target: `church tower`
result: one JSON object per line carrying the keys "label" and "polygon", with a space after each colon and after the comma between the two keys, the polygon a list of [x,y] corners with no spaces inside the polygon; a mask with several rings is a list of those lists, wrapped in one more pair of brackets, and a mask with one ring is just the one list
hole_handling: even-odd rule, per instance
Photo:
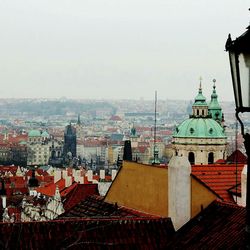
{"label": "church tower", "polygon": [[184,120],[181,124],[177,126],[173,134],[173,140],[172,144],[173,154],[179,156],[184,156],[188,158],[191,164],[211,164],[215,162],[220,159],[226,159],[226,152],[227,138],[225,134],[224,127],[222,127],[222,123],[223,119],[222,111],[217,99],[217,95],[214,84],[213,91],[210,104],[208,105],[202,91],[201,82],[199,88],[199,89],[192,106],[192,113],[188,119]]}
{"label": "church tower", "polygon": [[74,127],[70,124],[66,126],[64,134],[64,140],[63,155],[64,157],[73,159],[73,157],[76,157],[76,131]]}
{"label": "church tower", "polygon": [[211,95],[211,100],[208,109],[210,114],[212,118],[213,119],[219,123],[221,126],[223,121],[223,116],[222,109],[218,101],[218,96],[216,92],[216,87],[215,83],[216,81],[214,78],[213,83],[214,81],[213,90],[213,91]]}

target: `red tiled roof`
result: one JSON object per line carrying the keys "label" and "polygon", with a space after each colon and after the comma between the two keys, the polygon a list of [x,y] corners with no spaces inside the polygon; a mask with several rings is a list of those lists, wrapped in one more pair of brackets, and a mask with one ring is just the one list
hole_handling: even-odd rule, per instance
{"label": "red tiled roof", "polygon": [[121,217],[119,218],[128,217],[149,217],[156,218],[159,216],[152,215],[136,210],[116,205],[118,204],[107,203],[109,202],[104,202],[104,197],[101,197],[96,195],[92,195],[83,200],[64,214],[60,215],[61,218],[66,218],[64,219],[75,217],[75,218],[84,217],[101,217],[108,216],[109,218],[114,217]]}
{"label": "red tiled roof", "polygon": [[39,193],[43,194],[47,196],[54,196],[56,188],[57,185],[58,187],[60,192],[61,194],[61,192],[65,187],[65,179],[60,179],[58,182],[49,184],[48,186],[40,187],[36,188],[36,191]]}
{"label": "red tiled roof", "polygon": [[187,250],[200,249],[245,249],[244,245],[245,243],[245,220],[246,212],[245,208],[235,205],[218,202],[214,202],[210,205],[194,218],[184,225],[182,228],[178,230],[171,243],[168,245],[168,249],[183,249]]}
{"label": "red tiled roof", "polygon": [[234,164],[212,164],[208,165],[193,165],[192,168],[192,175],[194,176],[203,183],[207,186],[219,196],[222,200],[230,202],[234,202],[234,201],[228,190],[237,184],[236,181],[236,171],[237,173],[237,182],[240,183],[241,179],[241,172],[244,166],[244,164],[237,164],[237,172],[236,169],[236,165]]}
{"label": "red tiled roof", "polygon": [[226,162],[226,160],[222,159],[217,160],[215,163],[218,164],[225,164]]}
{"label": "red tiled roof", "polygon": [[73,207],[78,204],[82,201],[86,199],[87,196],[96,194],[97,196],[98,192],[98,188],[97,184],[79,184],[75,183],[75,185],[70,186],[73,187],[67,194],[64,194],[64,190],[61,195],[66,197],[66,201],[64,203],[64,207],[65,211],[67,211],[71,209]]}
{"label": "red tiled roof", "polygon": [[1,238],[1,246],[6,249],[19,249],[21,250],[28,249],[113,249],[167,249],[168,243],[173,237],[174,233],[174,229],[170,219],[168,218],[160,218],[144,217],[138,218],[132,217],[120,218],[107,218],[86,219],[58,220],[42,222],[10,223],[1,223],[0,234],[5,236]]}
{"label": "red tiled roof", "polygon": [[234,151],[227,159],[227,162],[240,163],[245,163],[246,165],[247,161],[247,157],[239,150]]}

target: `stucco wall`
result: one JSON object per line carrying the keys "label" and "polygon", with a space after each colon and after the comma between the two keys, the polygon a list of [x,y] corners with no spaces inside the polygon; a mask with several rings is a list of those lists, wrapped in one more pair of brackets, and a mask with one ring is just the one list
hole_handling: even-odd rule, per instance
{"label": "stucco wall", "polygon": [[167,182],[168,178],[167,173],[167,169],[140,164],[132,162],[123,162],[123,166],[117,175],[113,183],[106,196],[105,201],[114,203],[115,201],[120,205],[124,205],[124,206],[156,215],[167,217],[168,205],[168,197]]}
{"label": "stucco wall", "polygon": [[202,209],[202,207],[205,208],[213,201],[215,200],[217,196],[207,188],[203,185],[197,180],[193,178],[191,178],[191,205],[192,203],[191,210],[191,218],[192,218],[198,214]]}
{"label": "stucco wall", "polygon": [[[112,184],[105,198],[105,201],[113,203],[117,202],[120,205],[130,208],[149,213],[150,214],[168,217],[168,170],[165,168],[156,167],[132,162],[123,162],[123,166],[120,170]],[[191,217],[193,217],[201,211],[201,206],[206,207],[213,201],[216,199],[216,195],[191,176]]]}

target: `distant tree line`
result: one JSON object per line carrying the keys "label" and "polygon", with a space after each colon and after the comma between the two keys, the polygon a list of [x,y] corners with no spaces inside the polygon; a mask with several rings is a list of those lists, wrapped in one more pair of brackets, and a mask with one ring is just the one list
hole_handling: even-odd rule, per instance
{"label": "distant tree line", "polygon": [[0,113],[16,114],[20,114],[20,113],[24,114],[35,115],[64,115],[68,112],[82,113],[83,112],[93,112],[99,109],[110,109],[112,113],[115,113],[116,109],[113,105],[105,101],[98,101],[96,102],[92,101],[91,103],[87,102],[81,102],[72,100],[56,101],[49,101],[51,100],[43,101],[32,101],[28,101],[16,102],[5,104],[0,105]]}

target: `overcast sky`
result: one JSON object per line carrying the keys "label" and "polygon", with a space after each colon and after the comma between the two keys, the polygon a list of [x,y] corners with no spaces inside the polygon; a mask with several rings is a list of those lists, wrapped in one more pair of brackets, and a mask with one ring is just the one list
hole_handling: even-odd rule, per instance
{"label": "overcast sky", "polygon": [[216,78],[217,90],[220,100],[233,100],[233,96],[228,56],[223,47],[230,32],[234,38],[243,33],[250,22],[249,1],[243,0],[113,0],[0,0],[0,98],[39,97],[51,98],[58,97],[100,99],[140,99],[154,99],[154,90],[158,90],[158,99],[193,99],[197,92],[200,77],[202,77],[203,93],[209,99],[212,89],[212,80]]}

